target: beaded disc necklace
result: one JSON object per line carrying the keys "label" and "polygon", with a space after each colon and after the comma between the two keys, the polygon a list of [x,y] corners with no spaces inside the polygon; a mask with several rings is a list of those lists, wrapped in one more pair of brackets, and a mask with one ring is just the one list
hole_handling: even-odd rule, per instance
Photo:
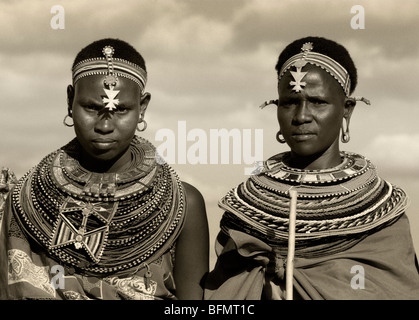
{"label": "beaded disc necklace", "polygon": [[12,198],[16,218],[23,229],[52,256],[71,268],[79,269],[82,273],[98,275],[121,273],[147,262],[170,249],[182,228],[185,210],[184,192],[181,182],[171,167],[156,162],[156,154],[154,146],[145,139],[135,137],[130,144],[132,162],[127,170],[117,173],[97,173],[86,170],[79,164],[80,146],[76,139],[47,156],[21,179],[14,190]]}
{"label": "beaded disc necklace", "polygon": [[325,170],[302,170],[288,167],[284,161],[290,153],[282,153],[265,161],[263,172],[250,178],[228,192],[226,196],[220,200],[219,206],[226,211],[221,222],[221,227],[224,232],[231,228],[241,230],[253,235],[274,246],[282,244],[288,240],[289,209],[290,201],[289,190],[297,190],[298,195],[297,206],[296,241],[304,246],[310,241],[365,233],[392,222],[404,212],[408,204],[408,199],[403,190],[394,186],[377,176],[374,165],[364,157],[355,153],[341,152],[342,163],[336,167]]}

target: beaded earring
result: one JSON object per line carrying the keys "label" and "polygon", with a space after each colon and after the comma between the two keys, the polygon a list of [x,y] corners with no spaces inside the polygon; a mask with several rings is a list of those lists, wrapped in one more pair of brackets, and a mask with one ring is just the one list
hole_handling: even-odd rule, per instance
{"label": "beaded earring", "polygon": [[63,122],[63,124],[68,127],[73,127],[74,125],[74,123],[70,124],[66,122],[68,117],[71,118],[68,114],[64,117]]}
{"label": "beaded earring", "polygon": [[346,131],[344,128],[343,120],[342,122],[341,133],[342,131],[341,139],[342,143],[348,143],[350,140],[349,128],[349,124],[350,120],[348,118],[344,118],[346,122]]}
{"label": "beaded earring", "polygon": [[[147,126],[147,122],[142,118],[140,118],[137,125],[136,130],[140,132],[142,132],[146,130]],[[142,122],[143,126],[142,128],[139,128],[139,126]]]}
{"label": "beaded earring", "polygon": [[282,133],[281,130],[279,130],[276,135],[276,139],[278,142],[282,144],[286,142],[286,141],[283,137],[281,138]]}

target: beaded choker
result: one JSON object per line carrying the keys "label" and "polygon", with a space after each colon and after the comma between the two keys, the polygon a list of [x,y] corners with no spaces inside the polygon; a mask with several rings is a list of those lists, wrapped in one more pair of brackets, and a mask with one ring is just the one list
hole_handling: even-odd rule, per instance
{"label": "beaded choker", "polygon": [[132,268],[151,261],[171,248],[182,227],[185,210],[185,204],[183,187],[175,172],[166,164],[157,164],[155,160],[155,148],[147,141],[140,138],[134,138],[130,146],[133,162],[131,168],[121,173],[105,173],[101,174],[88,171],[81,167],[78,162],[80,146],[76,139],[43,159],[40,164],[26,174],[19,182],[14,190],[12,198],[14,210],[19,224],[30,236],[53,256],[69,267],[77,269],[83,273],[97,275],[128,272]]}
{"label": "beaded choker", "polygon": [[298,191],[296,233],[297,246],[308,240],[323,239],[329,237],[339,237],[351,235],[358,235],[372,231],[379,227],[393,222],[403,213],[408,205],[408,199],[403,190],[392,185],[377,176],[375,168],[371,162],[358,154],[342,152],[341,156],[343,161],[339,166],[326,170],[311,171],[294,169],[286,166],[283,160],[287,157],[288,153],[279,154],[265,162],[264,170],[261,174],[252,176],[246,181],[230,191],[225,197],[220,200],[219,206],[226,211],[221,223],[221,227],[224,232],[231,228],[245,231],[273,245],[278,245],[288,240],[288,220],[290,200],[289,191],[294,190]]}
{"label": "beaded choker", "polygon": [[[267,183],[273,182],[277,192],[288,195],[290,189],[298,189],[299,197],[310,198],[319,198],[327,196],[335,196],[354,191],[370,184],[377,179],[376,171],[372,163],[363,157],[357,154],[346,152],[341,152],[342,164],[329,169],[317,170],[303,170],[292,168],[286,165],[284,161],[289,155],[289,153],[283,153],[271,158],[265,162],[264,171],[265,175],[272,178],[272,180],[263,180]],[[317,189],[312,187],[317,185]],[[258,180],[257,176],[254,180]]]}

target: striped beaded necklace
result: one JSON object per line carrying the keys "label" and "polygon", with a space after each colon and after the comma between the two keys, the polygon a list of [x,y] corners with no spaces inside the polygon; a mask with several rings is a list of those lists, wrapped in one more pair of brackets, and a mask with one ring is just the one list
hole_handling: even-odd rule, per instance
{"label": "striped beaded necklace", "polygon": [[341,152],[342,162],[339,166],[325,170],[301,170],[288,167],[284,162],[289,153],[282,153],[265,161],[263,172],[250,178],[231,190],[220,200],[219,205],[226,212],[221,222],[221,229],[227,233],[229,229],[242,230],[274,246],[282,247],[288,238],[289,209],[290,201],[289,190],[298,190],[296,232],[296,254],[306,250],[310,243],[326,242],[332,238],[344,238],[350,236],[356,237],[365,234],[394,221],[403,213],[408,205],[408,198],[402,189],[394,186],[380,178],[377,174],[374,166],[370,161],[358,154],[346,152]]}
{"label": "striped beaded necklace", "polygon": [[183,187],[175,172],[166,164],[158,164],[155,159],[156,155],[154,146],[145,139],[135,137],[131,143],[132,165],[121,173],[93,173],[81,167],[78,161],[81,146],[75,139],[62,148],[50,154],[20,180],[13,193],[12,200],[16,218],[23,229],[30,237],[47,250],[49,254],[68,266],[87,274],[100,275],[115,273],[121,274],[132,268],[151,261],[171,248],[182,227],[185,210],[185,203]]}

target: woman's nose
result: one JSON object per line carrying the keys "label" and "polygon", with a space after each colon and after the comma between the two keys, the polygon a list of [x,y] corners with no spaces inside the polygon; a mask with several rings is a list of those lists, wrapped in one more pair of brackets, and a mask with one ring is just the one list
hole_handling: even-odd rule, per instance
{"label": "woman's nose", "polygon": [[105,134],[112,132],[114,129],[114,125],[112,116],[106,113],[105,114],[99,115],[95,125],[95,131],[100,133]]}
{"label": "woman's nose", "polygon": [[301,101],[298,105],[295,110],[294,120],[296,123],[303,124],[301,123],[311,122],[312,118],[312,115],[311,110],[309,106],[309,102],[305,101]]}

